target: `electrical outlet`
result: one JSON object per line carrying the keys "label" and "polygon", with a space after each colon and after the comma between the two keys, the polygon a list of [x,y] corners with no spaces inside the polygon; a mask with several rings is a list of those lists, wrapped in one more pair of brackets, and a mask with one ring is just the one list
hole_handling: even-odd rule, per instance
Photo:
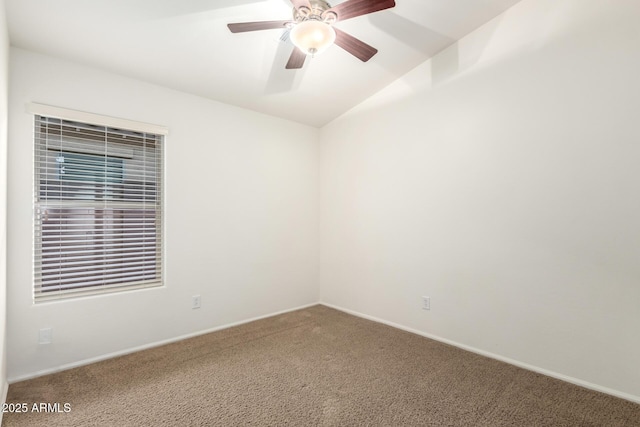
{"label": "electrical outlet", "polygon": [[423,302],[422,309],[425,310],[430,310],[430,297],[426,296],[423,296],[422,298]]}
{"label": "electrical outlet", "polygon": [[41,344],[50,344],[52,341],[52,328],[43,328],[39,330],[39,336],[38,343]]}
{"label": "electrical outlet", "polygon": [[193,296],[192,297],[192,309],[197,309],[201,307],[201,296],[199,295],[195,295]]}

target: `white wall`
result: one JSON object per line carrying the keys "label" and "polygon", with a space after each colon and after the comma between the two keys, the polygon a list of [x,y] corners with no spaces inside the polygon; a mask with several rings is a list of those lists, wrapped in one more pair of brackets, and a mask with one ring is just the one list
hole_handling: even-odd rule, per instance
{"label": "white wall", "polygon": [[[640,402],[640,181],[638,176],[640,153],[640,2],[633,0],[525,0],[321,130],[321,301],[448,340]],[[421,310],[421,295],[431,296],[431,311]]]}
{"label": "white wall", "polygon": [[[6,352],[6,257],[6,233],[7,181],[7,122],[8,118],[7,103],[8,73],[9,45],[5,15],[5,7],[4,0],[0,0],[0,403],[4,403],[7,389]],[[3,417],[0,413],[0,423]]]}
{"label": "white wall", "polygon": [[[316,129],[207,100],[45,56],[11,48],[8,216],[8,374],[11,381],[70,364],[316,302],[318,298],[318,130]],[[33,117],[24,110],[29,101],[167,126],[171,131],[166,143],[165,235],[166,287],[162,288],[34,305],[32,301],[32,247]],[[39,328],[53,327],[53,344],[37,345]],[[202,295],[202,309],[191,310],[191,295]]]}

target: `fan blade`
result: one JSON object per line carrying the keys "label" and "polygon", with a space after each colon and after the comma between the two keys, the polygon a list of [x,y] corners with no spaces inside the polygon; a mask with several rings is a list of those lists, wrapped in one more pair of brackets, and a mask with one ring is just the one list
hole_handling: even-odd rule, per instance
{"label": "fan blade", "polygon": [[288,62],[287,63],[285,69],[301,69],[305,61],[307,55],[298,48],[294,46],[294,48]]}
{"label": "fan blade", "polygon": [[336,34],[335,44],[364,62],[366,62],[374,56],[379,51],[371,46],[337,28],[334,27]]}
{"label": "fan blade", "polygon": [[228,27],[232,33],[238,33],[254,31],[273,29],[280,29],[285,28],[287,24],[293,22],[288,20],[286,21],[264,21],[256,22],[234,23],[228,24]]}
{"label": "fan blade", "polygon": [[395,0],[348,0],[333,7],[327,10],[327,12],[334,12],[337,16],[337,21],[342,21],[363,15],[395,7]]}
{"label": "fan blade", "polygon": [[270,95],[290,92],[296,90],[301,82],[302,73],[306,70],[286,70],[284,66],[289,59],[293,46],[289,39],[289,35],[290,29],[286,29],[282,33],[275,53],[274,60],[271,66],[269,76],[264,88],[264,93]]}
{"label": "fan blade", "polygon": [[310,8],[310,5],[309,0],[290,0],[296,10],[303,6]]}

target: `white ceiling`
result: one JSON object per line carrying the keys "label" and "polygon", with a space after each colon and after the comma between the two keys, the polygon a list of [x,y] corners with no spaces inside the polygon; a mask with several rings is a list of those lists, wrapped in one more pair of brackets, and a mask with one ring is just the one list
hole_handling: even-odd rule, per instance
{"label": "white ceiling", "polygon": [[233,34],[226,27],[226,23],[253,21],[291,19],[292,7],[288,0],[5,0],[11,45],[79,62],[182,91],[318,127],[329,122],[424,61],[519,1],[515,0],[397,0],[395,8],[337,23],[337,27],[377,48],[379,52],[368,63],[364,63],[334,45],[325,53],[307,61],[302,70],[288,70],[284,68],[292,49],[290,42],[280,40],[282,29]]}

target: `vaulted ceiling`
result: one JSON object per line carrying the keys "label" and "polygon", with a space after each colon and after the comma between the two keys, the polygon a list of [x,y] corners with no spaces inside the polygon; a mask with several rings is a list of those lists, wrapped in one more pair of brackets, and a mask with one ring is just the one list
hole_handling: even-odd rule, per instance
{"label": "vaulted ceiling", "polygon": [[[365,64],[335,45],[314,58],[308,58],[301,70],[284,69],[293,47],[282,29],[231,34],[226,23],[268,20],[284,20],[292,18],[292,4],[288,0],[6,0],[11,45],[82,63],[178,90],[318,127],[331,121],[435,54],[507,9],[520,0],[397,0],[395,8],[339,22],[336,26],[378,49],[378,53]],[[343,0],[330,2],[334,6]]]}

